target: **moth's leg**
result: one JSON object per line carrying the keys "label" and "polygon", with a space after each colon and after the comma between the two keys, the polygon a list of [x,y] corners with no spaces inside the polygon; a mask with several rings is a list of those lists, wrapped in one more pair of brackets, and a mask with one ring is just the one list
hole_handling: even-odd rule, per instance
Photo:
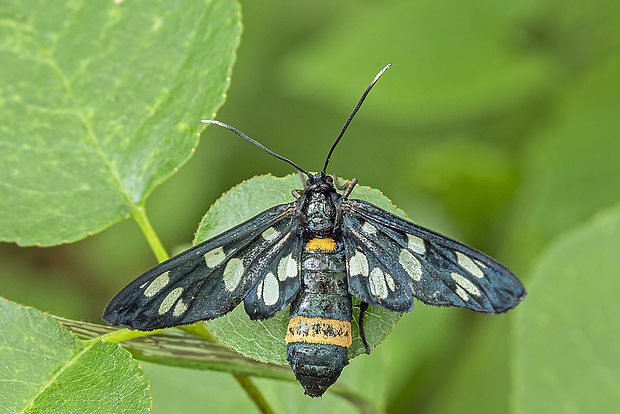
{"label": "moth's leg", "polygon": [[344,185],[340,185],[339,181],[336,174],[332,174],[333,181],[336,188],[341,191],[345,189],[346,185],[346,182]]}
{"label": "moth's leg", "polygon": [[357,183],[358,182],[356,178],[354,178],[350,180],[343,186],[344,191],[342,195],[345,199],[350,195]]}
{"label": "moth's leg", "polygon": [[300,198],[306,188],[306,182],[304,179],[303,173],[300,171],[298,171],[298,175],[302,183],[304,190],[294,190],[293,189],[292,194],[296,199]]}
{"label": "moth's leg", "polygon": [[360,308],[359,320],[358,322],[359,326],[359,330],[362,341],[365,348],[365,352],[366,354],[370,354],[370,348],[367,341],[365,336],[364,325],[364,321],[365,313],[368,308],[368,303],[362,301],[359,306]]}
{"label": "moth's leg", "polygon": [[304,190],[306,189],[306,180],[305,180],[302,172],[300,171],[298,171],[298,175],[302,183]]}

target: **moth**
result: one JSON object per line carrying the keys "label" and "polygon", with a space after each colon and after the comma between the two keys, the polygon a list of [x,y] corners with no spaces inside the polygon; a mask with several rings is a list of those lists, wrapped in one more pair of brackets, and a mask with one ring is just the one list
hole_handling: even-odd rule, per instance
{"label": "moth", "polygon": [[461,307],[487,314],[501,313],[513,308],[526,296],[525,288],[512,272],[490,257],[471,247],[394,215],[368,202],[349,198],[357,180],[353,179],[342,186],[325,172],[332,153],[371,89],[390,65],[386,65],[376,76],[363,94],[331,148],[321,173],[309,173],[291,161],[271,151],[233,127],[215,120],[202,121],[227,128],[275,157],[287,162],[297,169],[302,178],[303,190],[294,190],[295,201],[270,208],[241,224],[193,247],[150,269],[129,284],[113,297],[103,312],[103,318],[109,325],[147,331],[213,319],[228,313],[243,301],[246,313],[254,320],[270,318],[290,304],[290,319],[286,333],[287,359],[307,395],[319,397],[335,382],[348,362],[347,349],[351,344],[352,296],[361,301],[359,321],[360,335],[368,354],[370,350],[363,329],[365,312],[369,305],[383,307],[394,312],[409,312],[416,298],[429,305]]}

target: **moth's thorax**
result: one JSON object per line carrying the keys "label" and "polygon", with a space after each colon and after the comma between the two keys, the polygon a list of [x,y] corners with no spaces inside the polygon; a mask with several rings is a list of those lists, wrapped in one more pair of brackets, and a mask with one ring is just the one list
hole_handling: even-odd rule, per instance
{"label": "moth's thorax", "polygon": [[336,209],[330,196],[321,191],[312,191],[307,196],[303,206],[302,225],[307,232],[318,235],[325,235],[333,232],[336,218]]}

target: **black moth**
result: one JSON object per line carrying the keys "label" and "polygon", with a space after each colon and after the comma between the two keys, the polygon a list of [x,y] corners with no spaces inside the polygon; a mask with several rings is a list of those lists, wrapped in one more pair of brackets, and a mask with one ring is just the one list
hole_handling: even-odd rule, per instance
{"label": "black moth", "polygon": [[147,271],[120,291],[105,308],[102,318],[110,325],[142,330],[150,330],[189,324],[222,316],[244,301],[245,310],[251,319],[267,319],[290,304],[290,320],[287,330],[287,358],[298,380],[311,397],[321,396],[337,379],[348,362],[347,350],[351,343],[352,295],[361,301],[359,322],[362,341],[369,352],[363,329],[364,312],[369,305],[380,306],[395,312],[406,312],[412,310],[414,297],[429,305],[462,307],[482,313],[501,313],[515,307],[526,295],[525,287],[508,269],[493,259],[473,248],[396,216],[367,202],[348,198],[356,183],[355,178],[342,187],[325,173],[331,154],[372,87],[387,69],[389,64],[373,80],[349,117],[329,152],[322,173],[310,174],[289,160],[276,154],[232,127],[217,121],[202,121],[226,127],[276,157],[289,163],[306,176],[303,190],[293,191],[296,201],[270,208],[247,221],[168,260]]}

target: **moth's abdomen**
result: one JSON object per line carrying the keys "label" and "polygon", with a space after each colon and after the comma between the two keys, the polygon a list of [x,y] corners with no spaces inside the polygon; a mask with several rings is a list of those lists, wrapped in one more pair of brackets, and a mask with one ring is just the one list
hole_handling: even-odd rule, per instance
{"label": "moth's abdomen", "polygon": [[351,343],[351,326],[352,304],[348,290],[345,257],[341,242],[328,238],[316,238],[307,242],[302,257],[302,290],[292,305],[286,338],[287,346],[287,358],[298,380],[304,388],[306,394],[314,397],[321,396],[338,378],[342,370],[348,363],[347,351]]}
{"label": "moth's abdomen", "polygon": [[347,348],[335,345],[316,344],[312,344],[300,342],[296,342],[287,344],[287,358],[295,374],[296,378],[304,388],[305,394],[314,397],[322,396],[329,387],[334,384],[340,375],[343,369],[348,363]]}

